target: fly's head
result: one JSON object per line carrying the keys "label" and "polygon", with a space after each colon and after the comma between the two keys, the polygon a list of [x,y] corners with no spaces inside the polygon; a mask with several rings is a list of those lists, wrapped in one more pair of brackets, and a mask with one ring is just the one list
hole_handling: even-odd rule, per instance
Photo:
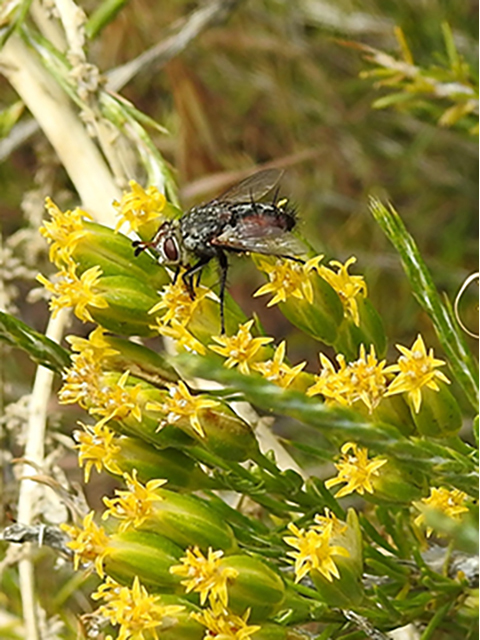
{"label": "fly's head", "polygon": [[150,249],[154,251],[160,264],[177,266],[186,264],[186,258],[179,224],[179,220],[168,220],[161,225],[155,235],[150,242],[142,242],[136,241],[132,244],[135,246],[135,255],[146,249]]}

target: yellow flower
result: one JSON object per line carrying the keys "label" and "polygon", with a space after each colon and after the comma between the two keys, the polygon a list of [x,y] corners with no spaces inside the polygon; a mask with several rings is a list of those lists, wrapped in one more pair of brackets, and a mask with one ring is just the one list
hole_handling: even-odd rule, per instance
{"label": "yellow flower", "polygon": [[376,357],[374,345],[371,345],[369,354],[367,356],[363,343],[360,347],[360,356],[358,360],[348,364],[346,368],[348,373],[348,386],[347,393],[349,400],[349,404],[353,404],[357,399],[363,401],[371,413],[376,408],[385,394],[387,379],[384,369],[386,361],[384,360],[378,362]]}
{"label": "yellow flower", "polygon": [[[430,494],[427,498],[423,498],[420,502],[414,502],[413,505],[422,512],[414,521],[417,526],[424,524],[426,520],[425,513],[425,507],[429,508],[439,510],[449,517],[456,521],[460,521],[462,513],[468,512],[468,508],[464,504],[467,499],[467,494],[457,489],[449,490],[443,487],[438,488],[431,488]],[[433,531],[432,527],[427,527],[426,533],[429,538]]]}
{"label": "yellow flower", "polygon": [[245,374],[249,374],[250,370],[250,366],[258,354],[259,350],[265,345],[274,340],[270,337],[265,337],[253,338],[250,331],[255,320],[251,320],[246,323],[240,325],[237,334],[231,337],[217,336],[212,337],[220,346],[209,345],[211,350],[229,359],[223,364],[228,368],[232,368],[237,366],[240,371]]}
{"label": "yellow flower", "polygon": [[131,373],[126,370],[118,380],[114,386],[104,384],[98,391],[95,401],[95,405],[88,409],[92,415],[98,415],[102,416],[101,420],[96,424],[100,425],[104,424],[111,420],[122,420],[130,416],[140,422],[142,418],[142,412],[138,397],[142,390],[141,383],[134,386],[125,386]]}
{"label": "yellow flower", "polygon": [[356,298],[360,295],[365,298],[367,294],[367,286],[362,276],[349,275],[348,271],[348,267],[356,262],[356,257],[350,257],[343,266],[339,261],[329,261],[331,266],[337,268],[337,272],[325,266],[319,266],[317,270],[320,276],[326,280],[336,292],[340,298],[344,306],[345,311],[352,317],[355,325],[359,326],[360,320]]}
{"label": "yellow flower", "polygon": [[342,497],[355,491],[362,495],[366,492],[373,493],[374,489],[372,482],[372,478],[379,475],[379,469],[388,461],[378,457],[368,460],[368,449],[359,447],[354,443],[348,442],[342,446],[341,451],[344,457],[335,466],[338,471],[338,476],[325,482],[326,489],[341,483],[348,483],[335,494],[336,498]]}
{"label": "yellow flower", "polygon": [[313,301],[313,288],[309,277],[312,270],[312,265],[322,259],[323,255],[317,257],[305,263],[301,263],[291,260],[282,260],[278,259],[273,263],[267,259],[259,257],[256,260],[258,267],[268,275],[270,282],[259,288],[253,295],[256,297],[269,293],[275,293],[274,297],[267,303],[268,308],[280,302],[284,302],[290,297],[294,297],[301,300],[306,300],[311,304]]}
{"label": "yellow flower", "polygon": [[170,573],[188,578],[180,583],[186,587],[186,593],[195,592],[200,593],[200,604],[203,606],[208,597],[211,604],[220,601],[224,607],[228,607],[227,581],[238,577],[238,571],[230,567],[221,568],[220,563],[224,553],[222,550],[214,551],[210,548],[208,550],[208,557],[204,556],[197,546],[192,549],[194,550],[186,549],[186,555],[180,559],[182,564],[170,567]]}
{"label": "yellow flower", "polygon": [[43,222],[44,226],[40,227],[40,232],[47,240],[51,245],[49,251],[49,259],[59,268],[74,265],[72,254],[77,244],[88,232],[84,226],[83,219],[86,218],[92,219],[88,213],[77,208],[73,212],[69,210],[65,212],[61,211],[50,198],[46,198],[45,205],[49,213],[52,220]]}
{"label": "yellow flower", "polygon": [[346,396],[345,390],[348,379],[348,373],[346,373],[346,366],[343,358],[337,359],[341,367],[337,372],[332,362],[321,352],[319,357],[322,368],[319,375],[315,377],[315,383],[311,387],[307,389],[307,395],[311,396],[319,394],[323,395],[327,401],[334,401],[344,405],[348,405],[348,400]]}
{"label": "yellow flower", "polygon": [[323,368],[319,376],[315,377],[315,384],[306,391],[309,396],[320,394],[328,400],[332,400],[344,405],[352,406],[356,401],[362,401],[371,412],[376,408],[385,394],[387,383],[385,360],[377,361],[374,345],[370,346],[370,352],[367,356],[364,345],[360,345],[360,357],[355,361],[347,364],[342,354],[336,355],[340,370],[336,371],[332,363],[321,353],[320,360]]}
{"label": "yellow flower", "polygon": [[163,412],[166,416],[165,423],[172,424],[182,419],[187,418],[195,432],[202,437],[205,435],[199,419],[199,414],[202,410],[212,408],[219,405],[219,402],[209,399],[204,396],[193,396],[181,380],[178,384],[168,384],[169,394],[164,403],[153,402],[146,405],[147,410],[157,410]]}
{"label": "yellow flower", "polygon": [[61,528],[73,539],[65,544],[74,552],[74,567],[76,571],[81,563],[94,563],[95,568],[99,576],[103,577],[104,573],[103,568],[103,559],[108,547],[110,540],[103,527],[97,526],[93,520],[94,514],[93,510],[83,518],[82,528],[65,524],[61,524]]}
{"label": "yellow flower", "polygon": [[106,468],[113,473],[120,473],[121,471],[115,461],[115,457],[120,448],[115,442],[118,438],[114,432],[104,425],[98,424],[93,426],[87,425],[82,425],[84,430],[75,432],[77,444],[75,448],[79,450],[78,462],[81,468],[84,464],[84,481],[88,483],[92,467],[95,467],[98,473],[104,468]]}
{"label": "yellow flower", "polygon": [[87,351],[87,350],[91,352],[93,359],[97,362],[101,361],[109,357],[119,354],[119,351],[111,347],[107,340],[105,339],[104,330],[102,327],[98,326],[89,334],[88,339],[81,338],[73,335],[65,337],[67,341],[71,346],[73,351],[80,353]]}
{"label": "yellow flower", "polygon": [[332,536],[336,536],[345,532],[347,528],[346,524],[339,521],[336,515],[327,508],[325,508],[325,515],[316,514],[314,517],[315,524],[310,527],[320,533],[324,531],[329,528]]}
{"label": "yellow flower", "polygon": [[137,480],[137,474],[135,469],[132,474],[125,473],[124,478],[129,490],[127,491],[115,490],[116,497],[112,499],[104,497],[103,501],[107,508],[102,517],[104,519],[111,516],[122,520],[118,530],[123,531],[132,528],[138,528],[151,515],[154,502],[160,502],[164,499],[157,493],[157,489],[164,485],[167,481],[162,479],[152,480],[143,485]]}
{"label": "yellow flower", "polygon": [[284,361],[286,345],[284,340],[276,349],[273,358],[265,362],[259,362],[253,363],[252,368],[262,374],[266,379],[283,388],[287,388],[298,375],[307,363],[303,362],[293,367],[289,367]]}
{"label": "yellow flower", "polygon": [[188,324],[197,308],[203,299],[212,292],[206,287],[202,286],[196,287],[194,300],[184,283],[182,278],[178,277],[176,282],[165,286],[160,295],[160,300],[148,313],[153,314],[162,309],[166,309],[166,312],[157,321],[165,326],[174,320],[184,326]]}
{"label": "yellow flower", "polygon": [[102,378],[103,373],[100,362],[95,357],[93,350],[85,350],[82,352],[71,355],[72,366],[64,372],[62,376],[64,381],[63,385],[59,392],[59,400],[61,404],[69,404],[78,403],[82,408],[87,409],[99,401],[101,396]]}
{"label": "yellow flower", "polygon": [[333,556],[349,557],[349,551],[341,546],[332,544],[331,539],[333,532],[333,519],[332,521],[311,527],[306,531],[297,527],[292,523],[288,524],[288,529],[294,535],[283,538],[288,545],[295,547],[297,551],[286,552],[288,555],[295,559],[295,582],[298,582],[312,570],[320,572],[328,581],[332,582],[334,578],[341,578]]}
{"label": "yellow flower", "polygon": [[165,197],[155,186],[150,186],[145,190],[132,179],[129,183],[131,193],[124,192],[120,202],[114,201],[113,206],[118,210],[117,214],[120,218],[114,231],[118,231],[124,222],[128,223],[131,231],[138,231],[144,225],[151,221],[159,218],[159,215],[164,208],[166,203]]}
{"label": "yellow flower", "polygon": [[199,613],[193,612],[191,615],[195,620],[206,627],[209,633],[204,636],[206,638],[216,638],[223,640],[249,640],[261,627],[257,625],[246,625],[250,612],[248,608],[242,617],[234,615],[224,608],[220,603],[216,603],[210,609],[206,609]]}
{"label": "yellow flower", "polygon": [[446,362],[434,358],[432,347],[427,354],[427,352],[422,336],[419,334],[411,349],[409,349],[401,345],[396,345],[398,350],[404,355],[399,357],[396,365],[389,366],[385,371],[388,372],[400,372],[389,386],[385,395],[388,396],[400,393],[407,393],[413,405],[415,412],[418,413],[420,409],[422,398],[421,388],[425,386],[430,389],[437,391],[440,390],[434,378],[449,384],[449,379],[441,372],[436,370],[439,366],[444,366]]}
{"label": "yellow flower", "polygon": [[180,347],[188,351],[202,355],[205,355],[206,351],[204,345],[200,342],[187,330],[185,326],[176,320],[171,320],[170,326],[165,326],[163,323],[161,318],[156,318],[156,325],[150,325],[151,329],[156,330],[162,335],[173,339],[176,343],[177,347]]}
{"label": "yellow flower", "polygon": [[53,317],[57,315],[60,309],[67,307],[73,307],[75,315],[84,322],[90,321],[94,321],[87,307],[104,308],[109,307],[101,294],[95,292],[95,287],[97,286],[102,274],[102,270],[98,265],[90,268],[86,271],[78,278],[75,273],[76,267],[73,263],[66,269],[62,269],[59,273],[60,280],[54,284],[42,275],[37,275],[37,280],[50,292],[55,296],[50,301],[50,307]]}
{"label": "yellow flower", "polygon": [[173,619],[186,608],[181,605],[161,605],[161,596],[149,594],[136,575],[131,588],[123,586],[108,577],[91,597],[96,600],[102,599],[107,602],[99,607],[98,614],[105,617],[114,625],[119,625],[118,640],[145,640],[149,638],[158,639],[157,631],[161,632],[163,625],[166,630],[171,626]]}

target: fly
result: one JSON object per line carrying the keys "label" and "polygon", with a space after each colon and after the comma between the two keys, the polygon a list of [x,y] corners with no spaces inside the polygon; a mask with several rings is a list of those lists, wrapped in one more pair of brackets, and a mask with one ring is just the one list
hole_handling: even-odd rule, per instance
{"label": "fly", "polygon": [[194,297],[194,275],[200,276],[201,270],[213,259],[217,259],[220,267],[220,306],[221,334],[225,333],[224,300],[228,269],[228,253],[244,254],[249,252],[277,256],[303,262],[298,256],[306,253],[305,246],[291,233],[296,223],[295,210],[287,206],[287,199],[278,200],[278,188],[271,203],[258,202],[278,184],[283,172],[276,169],[268,169],[254,174],[235,185],[213,200],[194,207],[178,219],[165,221],[160,227],[150,242],[134,241],[135,255],[148,248],[156,253],[160,264],[177,266],[176,279],[181,268],[185,269],[182,278],[192,298]]}

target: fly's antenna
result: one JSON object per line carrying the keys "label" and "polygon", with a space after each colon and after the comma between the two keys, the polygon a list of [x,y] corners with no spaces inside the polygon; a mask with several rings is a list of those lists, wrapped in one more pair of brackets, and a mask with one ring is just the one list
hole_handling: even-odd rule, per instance
{"label": "fly's antenna", "polygon": [[153,243],[151,242],[145,242],[136,240],[132,242],[132,246],[135,247],[135,248],[134,254],[136,258],[140,253],[144,251],[153,245]]}

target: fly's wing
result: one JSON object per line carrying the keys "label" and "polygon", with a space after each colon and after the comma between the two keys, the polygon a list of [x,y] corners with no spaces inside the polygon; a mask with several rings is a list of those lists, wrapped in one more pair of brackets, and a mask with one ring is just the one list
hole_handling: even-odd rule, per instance
{"label": "fly's wing", "polygon": [[272,226],[270,227],[261,226],[251,221],[244,221],[234,227],[228,226],[223,230],[222,234],[211,240],[211,243],[219,247],[235,251],[239,251],[257,253],[266,255],[285,256],[295,256],[304,255],[308,252],[306,246],[292,234],[279,227]]}
{"label": "fly's wing", "polygon": [[258,200],[265,196],[279,181],[284,172],[277,169],[268,169],[256,173],[250,176],[238,183],[216,198],[215,201],[232,203],[245,202],[252,200]]}

